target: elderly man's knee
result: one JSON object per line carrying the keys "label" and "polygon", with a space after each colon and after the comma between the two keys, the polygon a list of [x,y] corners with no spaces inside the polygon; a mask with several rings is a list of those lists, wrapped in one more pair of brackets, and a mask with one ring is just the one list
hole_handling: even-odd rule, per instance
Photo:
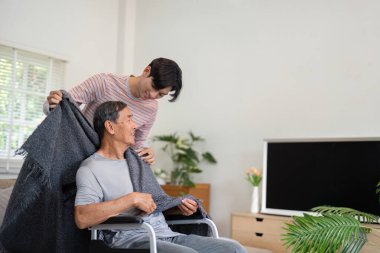
{"label": "elderly man's knee", "polygon": [[238,253],[247,253],[246,249],[238,242],[236,240],[223,238],[219,240],[221,240],[225,242],[224,244],[225,244],[224,246],[226,250],[225,252]]}

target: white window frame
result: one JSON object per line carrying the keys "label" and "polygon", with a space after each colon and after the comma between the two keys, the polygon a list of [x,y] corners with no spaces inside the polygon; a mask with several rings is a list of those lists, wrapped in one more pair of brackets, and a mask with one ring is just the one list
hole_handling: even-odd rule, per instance
{"label": "white window frame", "polygon": [[[1,146],[0,149],[0,175],[8,174],[17,176],[24,160],[22,156],[15,156],[14,151],[12,148],[12,139],[15,125],[23,125],[35,129],[42,120],[41,113],[43,115],[42,109],[43,105],[40,105],[40,115],[33,120],[27,120],[25,116],[18,120],[16,124],[14,118],[14,112],[15,100],[18,95],[15,89],[16,85],[16,66],[19,60],[18,54],[22,52],[27,53],[31,58],[30,62],[26,61],[29,64],[36,66],[33,60],[33,55],[37,61],[41,57],[47,58],[47,70],[46,77],[44,80],[45,84],[44,91],[36,91],[26,87],[29,78],[23,79],[22,84],[24,87],[23,96],[18,97],[21,102],[20,113],[21,115],[25,115],[26,107],[26,95],[36,97],[46,97],[50,90],[63,87],[65,66],[66,61],[44,54],[32,52],[29,50],[25,50],[0,43],[1,47],[13,50],[12,51],[12,70],[11,74],[12,78],[11,87],[4,86],[0,86],[0,89],[9,93],[8,115],[0,114],[0,118],[3,123],[8,123],[10,127],[6,137],[5,151]],[[19,131],[18,137],[16,137],[17,143],[17,148],[20,148],[27,138],[21,129]],[[5,53],[0,52],[0,58],[4,57]],[[26,71],[23,75],[26,75],[30,72]]]}

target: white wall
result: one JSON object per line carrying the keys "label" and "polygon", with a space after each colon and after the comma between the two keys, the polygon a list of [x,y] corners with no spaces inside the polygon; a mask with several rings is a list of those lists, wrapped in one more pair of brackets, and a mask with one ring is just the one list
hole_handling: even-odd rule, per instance
{"label": "white wall", "polygon": [[66,71],[65,86],[66,90],[87,78],[91,75],[100,72],[116,72],[116,60],[118,32],[118,0],[69,0],[65,1],[51,0],[36,0],[32,1],[22,0],[0,0],[0,43],[5,42],[10,45],[27,49],[38,52],[63,58],[68,61]]}
{"label": "white wall", "polygon": [[379,98],[380,90],[380,2],[376,0],[329,1],[279,0],[256,1],[248,0],[231,1],[225,0],[163,0],[159,1],[139,0],[136,6],[135,65],[139,71],[151,59],[161,56],[175,59],[183,69],[184,88],[179,100],[173,104],[161,100],[157,121],[152,134],[193,131],[207,139],[206,148],[214,153],[219,162],[216,166],[207,166],[199,181],[212,183],[211,215],[219,226],[222,235],[230,235],[230,212],[235,211],[248,211],[251,191],[249,184],[243,178],[243,171],[250,166],[262,166],[262,142],[263,138],[366,136],[380,136]]}

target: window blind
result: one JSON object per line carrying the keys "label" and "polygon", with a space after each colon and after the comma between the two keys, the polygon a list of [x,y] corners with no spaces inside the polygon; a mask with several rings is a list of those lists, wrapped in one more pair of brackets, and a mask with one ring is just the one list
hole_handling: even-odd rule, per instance
{"label": "window blind", "polygon": [[65,62],[51,57],[30,52],[2,45],[0,45],[0,172],[15,172],[17,173],[21,163],[21,158],[14,155],[15,150],[20,147],[43,119],[45,116],[42,111],[42,106],[50,90],[63,86],[63,82]]}

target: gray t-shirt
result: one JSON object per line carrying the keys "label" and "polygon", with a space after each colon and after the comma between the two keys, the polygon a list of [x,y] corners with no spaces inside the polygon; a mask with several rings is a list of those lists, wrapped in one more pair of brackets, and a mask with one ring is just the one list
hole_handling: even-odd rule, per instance
{"label": "gray t-shirt", "polygon": [[[127,163],[125,160],[114,160],[106,158],[96,153],[82,162],[81,166],[77,172],[76,178],[77,190],[75,205],[82,205],[102,202],[112,200],[133,192],[133,188]],[[147,236],[147,232],[143,229],[137,229],[133,230],[115,230],[104,232],[104,240],[112,247],[127,247],[135,241]],[[144,221],[150,224],[154,229],[158,238],[163,238],[177,236],[181,234],[172,231],[168,226],[161,211],[142,217]],[[129,215],[136,215],[141,212],[135,208],[131,208],[122,213]]]}

